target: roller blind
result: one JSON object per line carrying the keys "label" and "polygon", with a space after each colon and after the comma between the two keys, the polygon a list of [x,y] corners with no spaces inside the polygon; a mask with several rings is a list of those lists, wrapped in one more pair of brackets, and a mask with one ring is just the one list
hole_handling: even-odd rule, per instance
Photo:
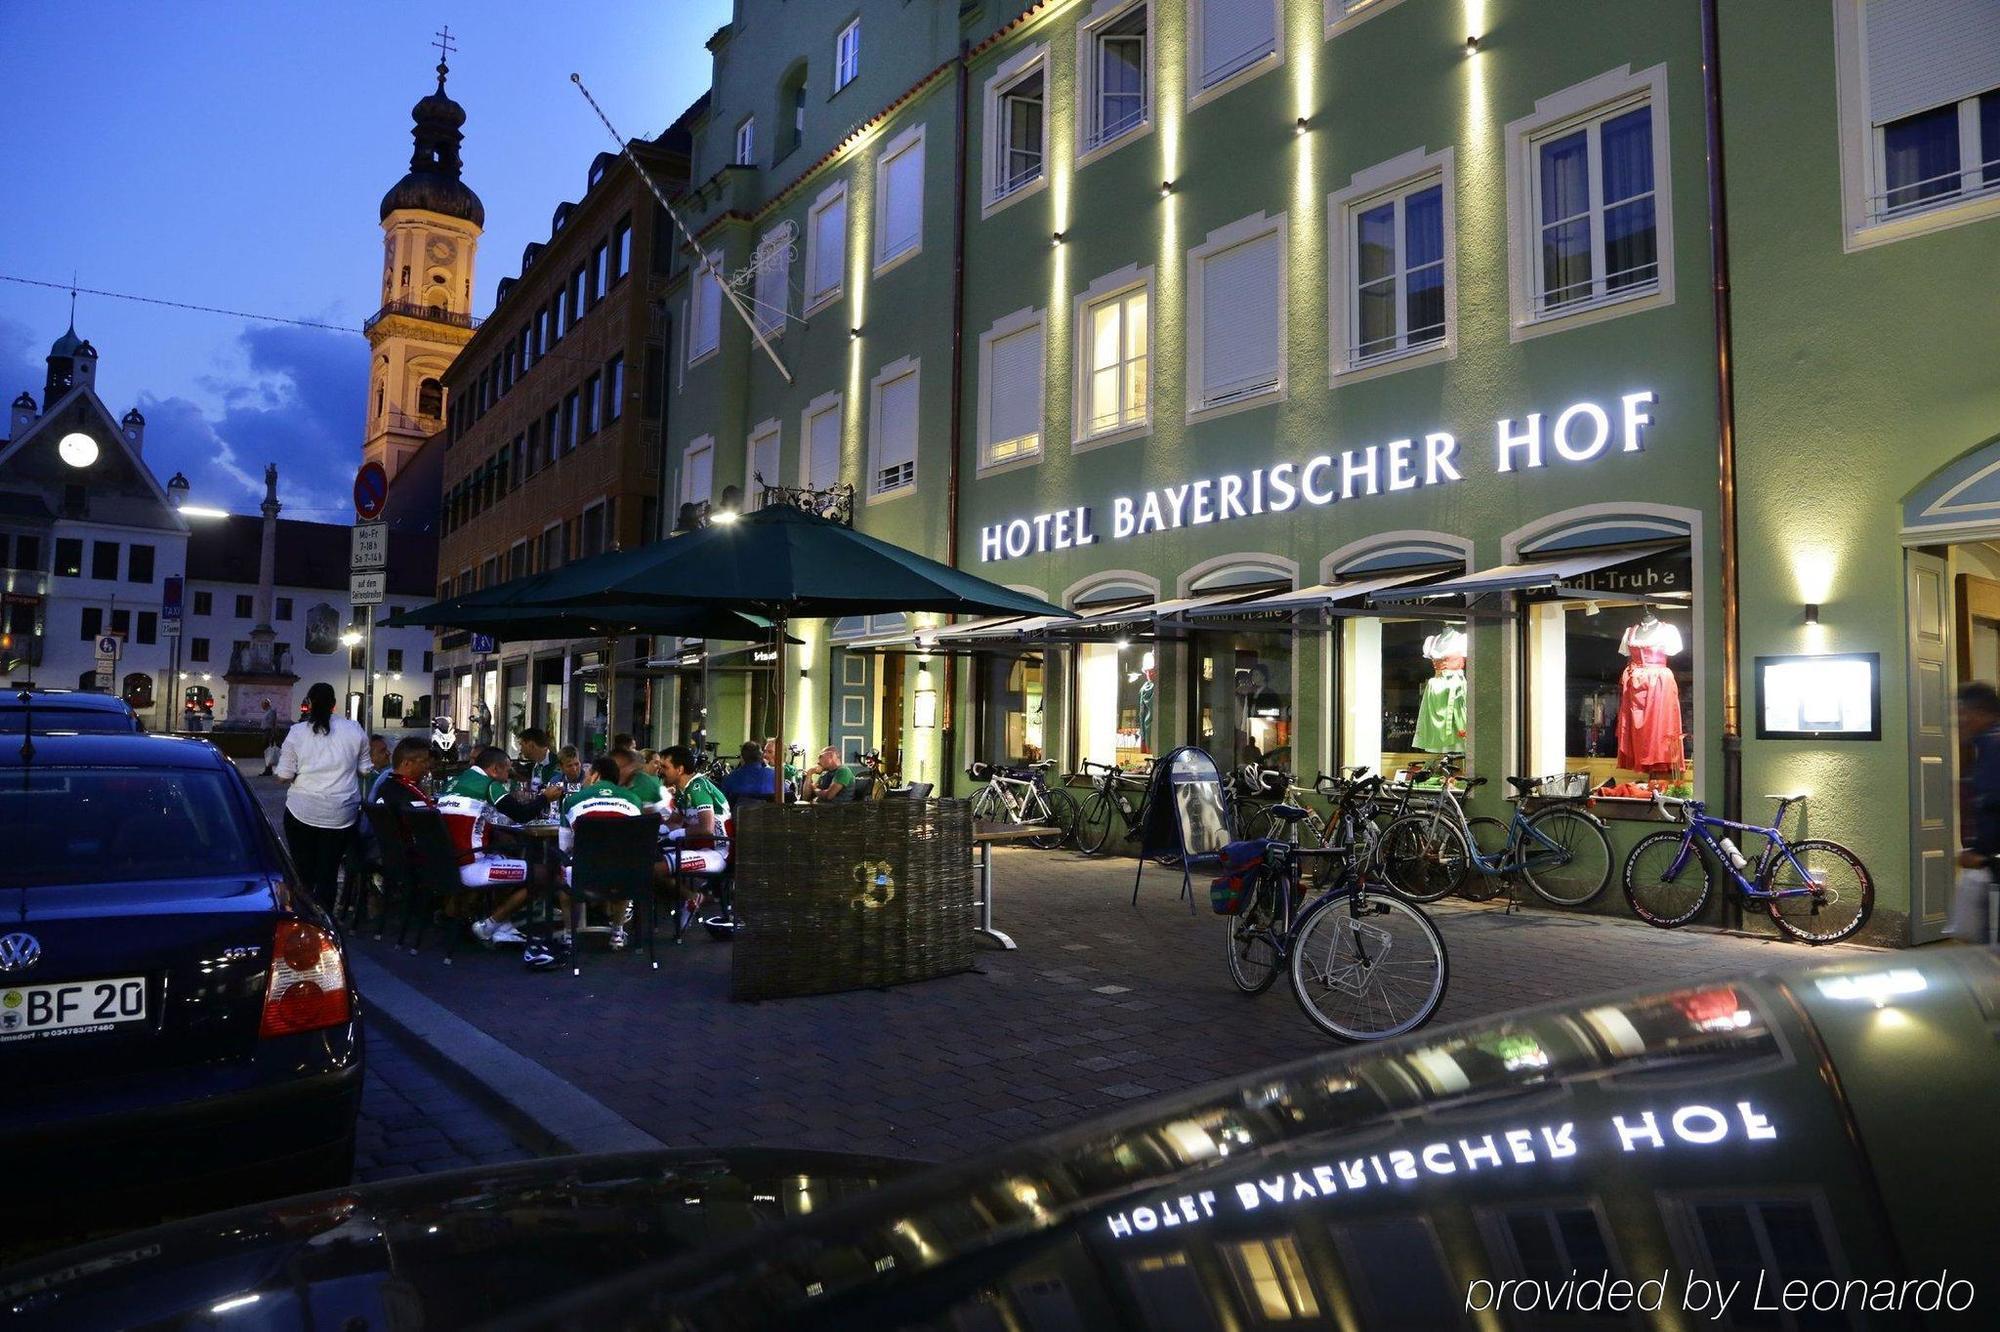
{"label": "roller blind", "polygon": [[816,295],[841,288],[845,242],[845,222],[846,198],[844,194],[816,213],[813,219],[814,232],[812,244],[814,269],[812,291]]}
{"label": "roller blind", "polygon": [[780,458],[779,454],[780,436],[775,429],[751,440],[749,451],[750,468],[745,491],[751,506],[761,508],[761,494],[764,487],[784,484],[779,472]]}
{"label": "roller blind", "polygon": [[1202,259],[1202,362],[1201,399],[1204,406],[1228,402],[1274,387],[1279,379],[1279,247],[1275,231]]}
{"label": "roller blind", "polygon": [[[693,354],[698,355],[716,347],[719,343],[720,317],[722,299],[720,290],[710,270],[704,267],[697,272],[694,293],[694,331]],[[719,271],[721,257],[719,251],[708,255],[708,263]]]}
{"label": "roller blind", "polygon": [[2000,86],[2000,0],[1868,0],[1864,9],[1866,58],[1871,122],[1879,125]]}
{"label": "roller blind", "polygon": [[684,500],[697,503],[708,502],[712,493],[712,448],[704,447],[687,453],[685,457]]}
{"label": "roller blind", "polygon": [[1042,326],[1038,324],[995,340],[990,346],[989,443],[994,445],[1040,437],[1043,410],[1041,374],[1044,342]]}
{"label": "roller blind", "polygon": [[768,331],[783,326],[788,308],[789,294],[789,271],[791,246],[780,237],[768,237],[760,244],[756,259],[758,265],[753,294],[755,303],[754,316],[760,330]]}
{"label": "roller blind", "polygon": [[877,393],[877,421],[876,490],[892,489],[912,479],[917,452],[917,375],[913,372],[882,384]]}
{"label": "roller blind", "polygon": [[919,141],[885,161],[882,184],[884,195],[881,212],[882,240],[879,258],[886,260],[915,246],[920,242],[923,168],[923,144]]}
{"label": "roller blind", "polygon": [[827,409],[811,419],[809,426],[809,461],[808,484],[815,490],[824,492],[839,481],[841,441],[841,415],[838,407]]}
{"label": "roller blind", "polygon": [[1201,86],[1206,88],[1242,70],[1276,49],[1276,12],[1273,0],[1200,0],[1201,44]]}

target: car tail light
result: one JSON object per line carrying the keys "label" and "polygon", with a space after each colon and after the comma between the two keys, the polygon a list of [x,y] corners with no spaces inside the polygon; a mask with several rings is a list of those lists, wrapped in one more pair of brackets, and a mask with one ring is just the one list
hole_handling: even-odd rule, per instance
{"label": "car tail light", "polygon": [[339,944],[330,932],[300,920],[281,920],[276,927],[259,1036],[268,1037],[313,1031],[349,1021],[351,1006],[347,972]]}

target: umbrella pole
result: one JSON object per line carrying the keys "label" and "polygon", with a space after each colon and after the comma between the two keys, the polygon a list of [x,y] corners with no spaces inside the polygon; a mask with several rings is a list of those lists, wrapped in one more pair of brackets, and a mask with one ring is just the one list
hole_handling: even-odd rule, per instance
{"label": "umbrella pole", "polygon": [[785,728],[785,693],[788,662],[785,652],[786,642],[786,620],[780,616],[774,620],[773,629],[775,654],[774,685],[774,723],[777,749],[776,764],[773,781],[773,802],[783,804],[783,783],[782,770],[789,753],[788,737]]}

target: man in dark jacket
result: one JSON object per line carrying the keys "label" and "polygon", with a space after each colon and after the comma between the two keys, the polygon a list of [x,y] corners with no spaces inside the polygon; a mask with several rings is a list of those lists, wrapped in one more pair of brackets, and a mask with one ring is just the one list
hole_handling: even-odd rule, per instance
{"label": "man in dark jacket", "polygon": [[1990,902],[1995,879],[1996,861],[2000,861],[2000,693],[1989,683],[1973,681],[1961,686],[1958,693],[1959,733],[1972,758],[1961,780],[1961,826],[1965,845],[1957,859],[1961,871],[1950,933],[1968,942],[1983,943],[1988,939]]}

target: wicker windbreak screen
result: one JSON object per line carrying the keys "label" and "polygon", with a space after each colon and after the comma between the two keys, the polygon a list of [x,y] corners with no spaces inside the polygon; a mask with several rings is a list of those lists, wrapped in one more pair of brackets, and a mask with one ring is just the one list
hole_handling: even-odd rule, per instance
{"label": "wicker windbreak screen", "polygon": [[737,1000],[773,998],[899,984],[965,971],[972,967],[976,893],[970,809],[965,801],[838,801],[821,806],[749,804],[737,816],[735,904],[745,923],[734,945],[731,994]]}

